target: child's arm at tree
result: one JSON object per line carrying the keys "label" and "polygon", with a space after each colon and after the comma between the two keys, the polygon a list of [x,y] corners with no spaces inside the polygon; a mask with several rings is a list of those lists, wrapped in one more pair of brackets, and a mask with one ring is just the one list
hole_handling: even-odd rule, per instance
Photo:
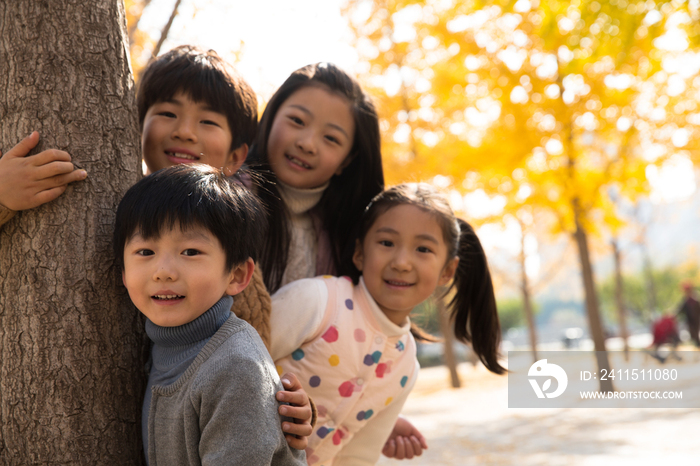
{"label": "child's arm at tree", "polygon": [[14,212],[33,208],[53,200],[62,194],[66,189],[69,183],[85,179],[87,175],[85,170],[75,168],[68,153],[53,148],[31,156],[26,155],[38,144],[39,134],[35,131],[2,156],[0,151],[0,226],[13,216]]}

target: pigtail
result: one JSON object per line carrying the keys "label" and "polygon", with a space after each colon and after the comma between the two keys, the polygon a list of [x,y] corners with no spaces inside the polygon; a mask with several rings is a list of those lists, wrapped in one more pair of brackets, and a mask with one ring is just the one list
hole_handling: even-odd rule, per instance
{"label": "pigtail", "polygon": [[419,326],[411,319],[410,327],[410,331],[415,340],[424,343],[435,343],[443,341],[440,338],[436,337],[431,334],[427,332]]}
{"label": "pigtail", "polygon": [[451,317],[454,322],[454,329],[456,338],[465,343],[469,343],[484,365],[492,372],[500,375],[506,371],[499,363],[497,358],[501,335],[494,290],[490,272],[488,266],[486,256],[479,240],[471,226],[463,220],[457,219],[460,229],[460,236],[457,254],[459,258],[459,264],[450,290],[455,289],[454,296],[449,305],[452,310]]}

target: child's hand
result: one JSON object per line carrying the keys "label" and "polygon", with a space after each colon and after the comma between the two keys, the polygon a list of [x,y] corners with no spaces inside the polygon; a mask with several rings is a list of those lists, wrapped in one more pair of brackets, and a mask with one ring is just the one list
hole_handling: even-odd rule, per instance
{"label": "child's hand", "polygon": [[405,418],[398,417],[395,425],[382,451],[385,456],[399,460],[407,459],[411,459],[415,456],[420,456],[423,450],[428,448],[426,440],[422,434]]}
{"label": "child's hand", "polygon": [[0,204],[9,209],[16,211],[31,209],[55,199],[65,191],[69,183],[85,179],[87,175],[85,170],[74,168],[69,154],[63,151],[52,149],[47,150],[35,155],[27,156],[30,150],[36,146],[39,140],[39,135],[36,131],[23,140],[4,155],[0,151]]}
{"label": "child's hand", "polygon": [[308,396],[295,375],[291,373],[285,373],[281,378],[282,384],[286,390],[278,392],[276,396],[278,401],[289,403],[289,405],[281,405],[279,408],[280,415],[286,416],[294,419],[294,424],[286,421],[282,423],[282,429],[285,434],[285,438],[290,446],[295,449],[302,450],[306,448],[308,444],[308,438],[314,430],[311,423],[313,412]]}

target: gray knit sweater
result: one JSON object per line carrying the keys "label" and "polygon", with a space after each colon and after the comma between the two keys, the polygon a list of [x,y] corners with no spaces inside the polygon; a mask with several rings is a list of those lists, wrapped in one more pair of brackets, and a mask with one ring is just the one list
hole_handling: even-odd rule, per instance
{"label": "gray knit sweater", "polygon": [[231,297],[224,297],[211,309],[194,321],[179,327],[165,328],[147,322],[147,333],[153,341],[151,378],[149,377],[150,396],[144,440],[148,443],[147,454],[149,466],[194,465],[306,465],[305,454],[289,447],[282,432],[275,393],[282,388],[272,361],[257,333],[250,325],[230,313]]}

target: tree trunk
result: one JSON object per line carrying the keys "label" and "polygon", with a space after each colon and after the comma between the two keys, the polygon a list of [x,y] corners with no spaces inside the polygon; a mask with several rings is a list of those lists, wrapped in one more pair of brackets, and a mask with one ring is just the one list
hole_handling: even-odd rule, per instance
{"label": "tree trunk", "polygon": [[620,335],[623,340],[625,361],[629,361],[628,331],[626,321],[626,315],[624,301],[624,296],[621,260],[621,253],[617,241],[614,237],[611,242],[613,248],[615,268],[615,295],[619,321],[620,331]]}
{"label": "tree trunk", "polygon": [[527,276],[526,269],[525,240],[525,235],[523,229],[524,227],[521,223],[521,251],[520,255],[521,275],[521,292],[523,301],[523,305],[528,327],[529,333],[531,350],[533,355],[533,362],[538,361],[537,348],[537,336],[533,310],[531,305],[529,281]]}
{"label": "tree trunk", "polygon": [[[599,378],[603,370],[610,373],[610,366],[605,346],[605,342],[603,330],[595,288],[593,272],[590,261],[590,255],[588,247],[586,234],[578,219],[578,215],[576,214],[576,230],[574,236],[578,247],[585,292],[585,301],[590,332],[594,343],[594,349],[596,354]],[[611,379],[600,379],[599,389],[603,392],[609,392],[614,390]],[[577,206],[574,206],[574,212],[578,211]]]}
{"label": "tree trunk", "polygon": [[153,51],[151,60],[155,60],[159,54],[162,46],[169,34],[169,31],[176,16],[177,16],[178,10],[181,0],[176,0],[173,10],[170,16],[168,21],[162,30],[160,37]]}
{"label": "tree trunk", "polygon": [[19,214],[0,230],[0,464],[141,464],[140,405],[145,384],[144,367],[147,346],[141,318],[128,299],[112,257],[111,238],[114,214],[120,197],[140,176],[138,127],[136,121],[133,83],[128,64],[123,0],[62,1],[13,0],[0,2],[0,117],[0,146],[6,151],[35,129],[42,135],[39,150],[57,148],[69,152],[77,166],[87,169],[88,180],[73,184],[58,200]]}
{"label": "tree trunk", "polygon": [[649,255],[645,237],[640,243],[643,255],[643,263],[647,292],[647,299],[649,311],[649,315],[653,317],[655,312],[658,310],[657,297],[655,282],[651,260]]}
{"label": "tree trunk", "polygon": [[[445,307],[444,301],[445,297],[443,296],[436,300],[437,310],[439,318],[440,327],[443,338],[444,348],[444,357],[445,363],[450,372],[451,386],[454,388],[460,388],[461,384],[457,370],[457,363],[453,348],[454,338],[453,331],[448,313]],[[437,294],[442,296],[442,293]]]}

